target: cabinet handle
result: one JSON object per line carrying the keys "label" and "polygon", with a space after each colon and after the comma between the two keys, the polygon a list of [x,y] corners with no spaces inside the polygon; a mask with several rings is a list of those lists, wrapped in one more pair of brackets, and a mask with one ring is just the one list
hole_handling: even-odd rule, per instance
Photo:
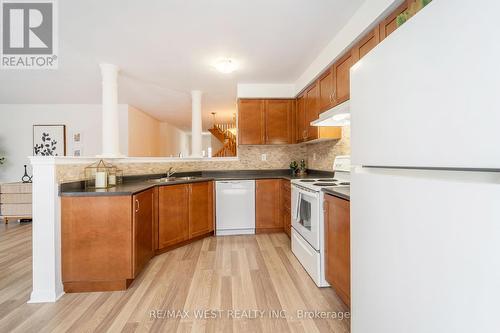
{"label": "cabinet handle", "polygon": [[135,212],[139,212],[140,207],[140,203],[139,200],[136,199],[135,201],[136,205],[136,209]]}

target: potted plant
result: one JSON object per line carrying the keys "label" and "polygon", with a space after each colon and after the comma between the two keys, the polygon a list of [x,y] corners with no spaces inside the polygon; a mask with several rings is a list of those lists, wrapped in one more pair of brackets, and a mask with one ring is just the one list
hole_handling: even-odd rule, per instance
{"label": "potted plant", "polygon": [[291,171],[291,175],[292,177],[296,175],[298,166],[298,163],[296,161],[292,161],[289,166]]}
{"label": "potted plant", "polygon": [[399,28],[402,25],[419,11],[432,1],[433,0],[416,0],[408,7],[409,8],[397,16],[396,20],[396,24]]}
{"label": "potted plant", "polygon": [[303,158],[300,162],[299,171],[299,175],[304,175],[306,174],[307,166],[306,168],[306,163],[304,159]]}

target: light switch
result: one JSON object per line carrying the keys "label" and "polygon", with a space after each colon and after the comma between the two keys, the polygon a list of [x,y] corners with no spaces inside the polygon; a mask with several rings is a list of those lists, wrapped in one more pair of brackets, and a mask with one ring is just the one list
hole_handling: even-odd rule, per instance
{"label": "light switch", "polygon": [[261,154],[261,161],[267,161],[267,154]]}

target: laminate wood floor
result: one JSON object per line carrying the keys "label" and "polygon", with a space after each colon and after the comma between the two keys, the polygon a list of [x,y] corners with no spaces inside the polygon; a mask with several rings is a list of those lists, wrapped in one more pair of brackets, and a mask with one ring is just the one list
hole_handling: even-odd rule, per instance
{"label": "laminate wood floor", "polygon": [[[56,303],[46,304],[27,304],[31,290],[31,225],[10,224],[0,227],[0,332],[274,332],[350,332],[350,319],[339,319],[339,313],[344,314],[347,309],[331,288],[317,288],[291,252],[289,238],[284,234],[265,234],[242,236],[210,237],[155,257],[127,291],[66,294]],[[302,311],[328,311],[316,314],[316,318],[301,318]],[[319,315],[331,317],[327,319],[319,319]],[[197,310],[208,310],[205,314]]]}

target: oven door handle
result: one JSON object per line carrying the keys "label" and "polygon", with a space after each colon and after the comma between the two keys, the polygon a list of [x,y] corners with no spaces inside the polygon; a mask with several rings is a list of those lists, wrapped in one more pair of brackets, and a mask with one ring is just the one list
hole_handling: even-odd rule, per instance
{"label": "oven door handle", "polygon": [[294,219],[297,220],[301,217],[299,215],[300,209],[302,198],[302,192],[299,190],[298,189],[297,202],[294,213]]}

